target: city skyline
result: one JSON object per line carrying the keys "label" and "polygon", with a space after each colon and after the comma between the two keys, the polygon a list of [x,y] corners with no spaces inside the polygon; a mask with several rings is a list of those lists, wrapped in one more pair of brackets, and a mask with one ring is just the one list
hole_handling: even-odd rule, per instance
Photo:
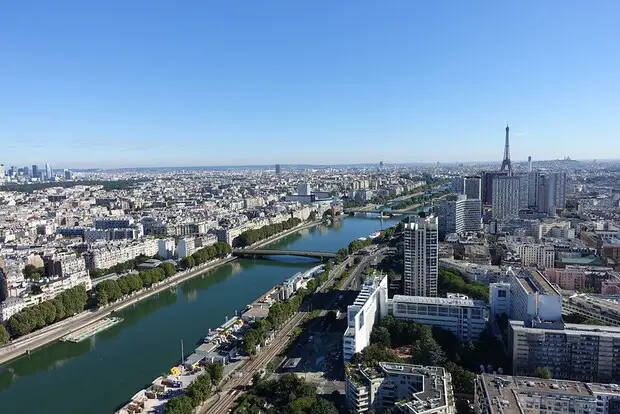
{"label": "city skyline", "polygon": [[5,99],[0,104],[0,130],[5,164],[28,165],[33,158],[72,168],[104,168],[197,165],[330,164],[440,162],[444,163],[501,160],[501,142],[506,121],[511,125],[512,159],[560,159],[566,156],[587,159],[618,158],[614,120],[620,108],[616,98],[620,88],[614,69],[620,62],[620,54],[612,41],[620,36],[614,17],[620,10],[619,4],[602,1],[596,9],[580,2],[553,2],[537,3],[464,5],[454,1],[449,8],[401,1],[389,4],[351,3],[308,5],[273,2],[242,6],[187,3],[184,7],[164,3],[134,4],[41,4],[36,9],[15,3],[5,10],[6,24],[0,26],[0,37],[8,40],[0,49],[8,64],[0,68],[0,84]]}

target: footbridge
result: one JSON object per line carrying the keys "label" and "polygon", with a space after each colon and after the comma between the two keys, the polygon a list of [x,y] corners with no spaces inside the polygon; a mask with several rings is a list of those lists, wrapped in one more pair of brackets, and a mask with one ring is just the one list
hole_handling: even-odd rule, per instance
{"label": "footbridge", "polygon": [[337,257],[336,253],[326,252],[295,250],[281,250],[259,249],[234,249],[232,253],[234,256],[241,257],[253,257],[276,256],[291,256],[306,257],[317,258],[323,260],[329,259]]}

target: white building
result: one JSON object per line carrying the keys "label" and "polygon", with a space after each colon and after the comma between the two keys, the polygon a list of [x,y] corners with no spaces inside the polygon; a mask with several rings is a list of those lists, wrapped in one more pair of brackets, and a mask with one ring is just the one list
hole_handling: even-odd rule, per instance
{"label": "white building", "polygon": [[158,254],[165,259],[170,259],[176,255],[176,247],[175,240],[171,238],[165,239],[158,239]]}
{"label": "white building", "polygon": [[471,300],[466,295],[448,294],[448,298],[411,296],[396,295],[388,302],[390,310],[395,318],[424,324],[431,327],[436,326],[451,331],[461,341],[472,341],[477,340],[486,327],[486,302],[479,300]]}
{"label": "white building", "polygon": [[555,250],[552,245],[540,244],[518,244],[513,247],[521,259],[521,266],[533,266],[544,269],[549,268],[555,268]]}
{"label": "white building", "polygon": [[437,217],[429,217],[425,218],[417,218],[415,221],[404,224],[404,294],[410,296],[424,296],[433,297],[437,296],[438,254],[438,221]]}
{"label": "white building", "polygon": [[439,207],[438,226],[439,236],[442,240],[446,234],[460,234],[467,232],[476,232],[482,230],[482,219],[481,215],[482,207],[482,201],[479,199],[470,199],[465,195],[459,195],[455,194],[446,196]]}
{"label": "white building", "polygon": [[195,242],[193,237],[186,237],[179,240],[177,248],[177,253],[179,259],[190,256],[194,253],[195,249]]}
{"label": "white building", "polygon": [[387,296],[388,292],[388,280],[387,276],[376,276],[366,280],[363,285],[361,290],[353,305],[347,306],[347,328],[343,337],[343,360],[348,363],[355,353],[360,352],[369,344],[371,332],[375,323],[388,314]]}
{"label": "white building", "polygon": [[456,412],[454,404],[451,375],[442,367],[414,365],[406,364],[394,364],[382,362],[376,366],[368,367],[356,367],[348,366],[346,374],[346,396],[349,408],[352,412],[365,413],[371,410],[382,411],[389,408],[396,408],[405,413],[416,414],[452,414]]}
{"label": "white building", "polygon": [[492,187],[492,213],[493,219],[500,220],[505,220],[518,217],[520,193],[520,178],[512,176],[497,176],[493,178]]}
{"label": "white building", "polygon": [[[505,301],[495,301],[495,307],[492,301],[490,319],[494,320],[499,313],[506,313],[512,320],[527,321],[534,319],[539,319],[547,321],[562,321],[562,298],[560,294],[540,272],[536,270],[514,269],[510,268],[507,272],[508,283],[510,287],[510,292],[506,294],[510,302],[510,309],[507,313]],[[500,299],[501,291],[506,289],[506,283],[499,283],[490,285],[490,300]]]}

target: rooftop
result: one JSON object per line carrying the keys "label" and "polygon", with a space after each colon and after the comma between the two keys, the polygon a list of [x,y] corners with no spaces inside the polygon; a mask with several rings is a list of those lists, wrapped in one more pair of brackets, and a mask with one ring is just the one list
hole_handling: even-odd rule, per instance
{"label": "rooftop", "polygon": [[401,295],[394,295],[392,301],[395,302],[417,303],[422,304],[449,305],[453,306],[470,307],[485,307],[486,305],[484,301],[478,300],[473,300],[468,298],[450,297],[447,298],[433,297],[411,296]]}
{"label": "rooftop", "polygon": [[548,394],[562,396],[592,397],[585,383],[569,381],[550,380],[546,380],[538,378],[522,377],[503,376],[487,374],[482,374],[478,376],[478,380],[483,382],[491,408],[491,412],[506,414],[516,413],[521,414],[537,413],[540,411],[532,407],[526,400],[528,396],[534,393],[539,394]]}

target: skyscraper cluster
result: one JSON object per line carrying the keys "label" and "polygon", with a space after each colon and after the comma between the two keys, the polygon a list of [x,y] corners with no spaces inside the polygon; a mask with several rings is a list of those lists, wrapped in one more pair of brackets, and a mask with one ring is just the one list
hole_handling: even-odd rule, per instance
{"label": "skyscraper cluster", "polygon": [[558,210],[565,209],[566,177],[566,172],[549,172],[533,171],[531,157],[528,157],[528,172],[514,174],[510,158],[509,135],[509,127],[506,126],[504,157],[499,171],[489,171],[484,173],[482,194],[483,204],[492,206],[492,218],[498,220],[506,220],[517,218],[520,210],[529,209],[552,216],[556,215]]}
{"label": "skyscraper cluster", "polygon": [[[21,182],[30,181],[37,181],[41,182],[46,181],[52,181],[57,178],[51,165],[46,162],[44,168],[40,169],[38,165],[34,164],[31,167],[27,166],[21,167],[12,166],[8,167],[3,164],[0,164],[0,183],[7,181]],[[73,180],[73,174],[71,170],[64,169],[62,176],[59,178],[63,178],[66,180]]]}

